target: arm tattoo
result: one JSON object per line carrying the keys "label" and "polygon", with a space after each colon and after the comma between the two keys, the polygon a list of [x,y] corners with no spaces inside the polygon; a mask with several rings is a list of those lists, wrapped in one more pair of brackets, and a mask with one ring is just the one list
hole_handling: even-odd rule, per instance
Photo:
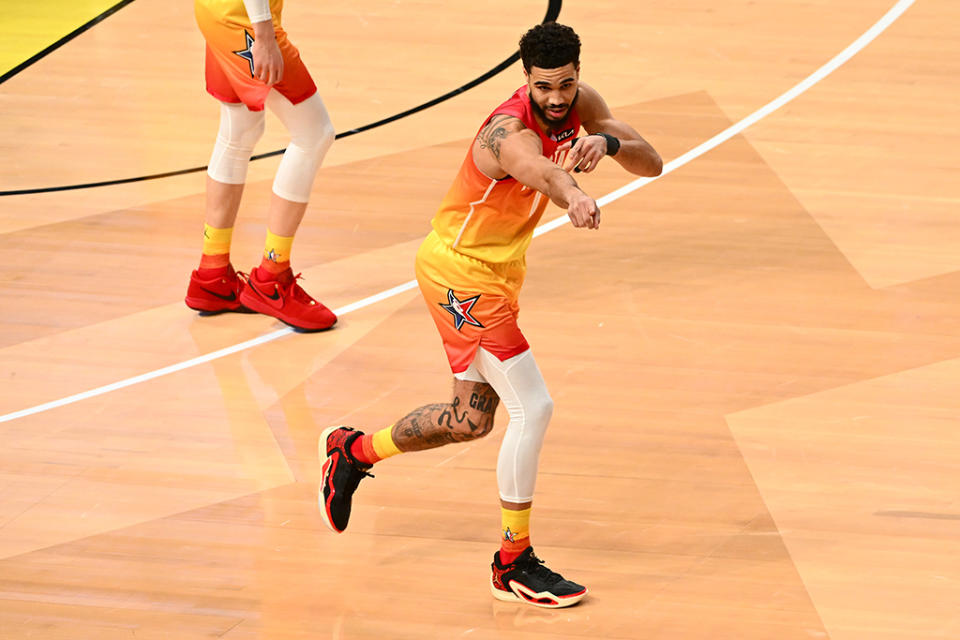
{"label": "arm tattoo", "polygon": [[521,121],[514,116],[503,114],[499,114],[492,117],[488,123],[483,127],[478,135],[481,149],[489,149],[498,161],[500,160],[500,152],[502,140],[512,133],[524,127]]}

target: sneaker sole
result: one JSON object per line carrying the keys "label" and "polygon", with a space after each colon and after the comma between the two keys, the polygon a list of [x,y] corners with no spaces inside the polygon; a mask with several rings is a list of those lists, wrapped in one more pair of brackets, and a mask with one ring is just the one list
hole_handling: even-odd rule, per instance
{"label": "sneaker sole", "polygon": [[548,597],[555,601],[551,603],[536,602],[535,600],[519,596],[511,591],[504,591],[496,587],[491,580],[490,585],[491,593],[495,599],[507,602],[517,602],[539,607],[552,609],[569,607],[578,603],[590,592],[586,589],[582,592],[568,596],[557,596],[548,593],[538,594],[541,597]]}
{"label": "sneaker sole", "polygon": [[217,303],[202,299],[194,298],[185,298],[185,303],[187,307],[202,314],[207,314],[212,315],[229,312],[248,312],[240,303],[236,307],[222,306],[222,303]]}
{"label": "sneaker sole", "polygon": [[318,441],[318,455],[321,465],[321,480],[318,489],[318,505],[321,517],[328,528],[335,533],[342,533],[342,531],[337,529],[333,524],[327,512],[323,489],[325,470],[329,462],[329,457],[326,449],[326,445],[329,435],[334,431],[345,425],[336,425],[329,427],[323,431]]}

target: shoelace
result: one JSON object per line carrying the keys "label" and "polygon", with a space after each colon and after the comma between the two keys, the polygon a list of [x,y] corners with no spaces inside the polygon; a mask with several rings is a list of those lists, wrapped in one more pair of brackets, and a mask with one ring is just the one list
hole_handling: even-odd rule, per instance
{"label": "shoelace", "polygon": [[297,284],[297,281],[303,278],[301,273],[297,273],[291,282],[290,281],[288,292],[297,300],[305,304],[317,303],[316,301]]}
{"label": "shoelace", "polygon": [[[240,271],[236,271],[235,273],[237,277],[238,281],[244,285],[247,285],[249,279],[249,275],[245,272]],[[241,287],[238,287],[238,291],[239,289]]]}
{"label": "shoelace", "polygon": [[368,471],[373,467],[363,468],[350,451],[350,447],[346,445],[347,438],[344,438],[339,444],[335,445],[343,453],[346,460],[357,473],[361,474],[359,478],[357,478],[357,484],[364,476],[372,478],[376,476]]}
{"label": "shoelace", "polygon": [[373,474],[354,465],[348,457],[347,461],[351,468],[351,472],[347,481],[347,487],[348,493],[353,493],[358,487],[360,482],[364,476],[373,478]]}
{"label": "shoelace", "polygon": [[550,585],[563,580],[562,576],[546,567],[543,560],[537,557],[535,554],[531,553],[527,561],[522,567],[526,572],[540,578]]}

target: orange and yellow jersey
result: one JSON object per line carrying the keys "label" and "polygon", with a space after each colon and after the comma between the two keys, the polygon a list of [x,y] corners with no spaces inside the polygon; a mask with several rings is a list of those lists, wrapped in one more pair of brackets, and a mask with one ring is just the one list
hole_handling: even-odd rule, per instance
{"label": "orange and yellow jersey", "polygon": [[[221,22],[239,25],[252,28],[243,0],[195,0],[195,5],[204,8],[208,14]],[[269,0],[269,4],[272,20],[275,26],[279,24],[283,6],[283,0]]]}
{"label": "orange and yellow jersey", "polygon": [[[488,263],[505,263],[522,260],[533,234],[550,198],[509,176],[498,180],[488,177],[478,169],[473,159],[471,146],[455,179],[432,221],[432,227],[442,242],[457,252]],[[536,122],[525,84],[487,117],[480,130],[496,115],[505,114],[517,117],[530,129],[539,134],[542,145],[542,155],[561,165],[567,152],[557,152],[557,147],[578,134],[581,124],[575,108],[571,108],[564,122],[553,129],[550,134],[545,134]]]}

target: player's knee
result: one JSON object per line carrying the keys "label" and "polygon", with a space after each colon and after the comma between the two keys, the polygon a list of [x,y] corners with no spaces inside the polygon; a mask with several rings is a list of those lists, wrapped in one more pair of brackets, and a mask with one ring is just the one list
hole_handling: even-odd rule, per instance
{"label": "player's knee", "polygon": [[471,439],[477,439],[488,435],[493,429],[494,423],[495,409],[488,412],[475,412],[473,421],[471,419],[469,426],[471,430]]}
{"label": "player's knee", "polygon": [[255,145],[265,131],[265,120],[262,112],[252,112],[242,106],[228,105],[224,104],[221,108],[221,123],[208,167],[208,174],[217,181],[232,184],[241,184],[246,180],[247,167]]}
{"label": "player's knee", "polygon": [[527,424],[540,426],[542,429],[550,422],[554,408],[554,403],[549,394],[545,392],[540,394],[524,403],[524,420]]}
{"label": "player's knee", "polygon": [[499,400],[491,388],[455,397],[448,409],[440,416],[441,424],[449,428],[454,439],[461,442],[478,439],[490,433],[493,428],[495,414]]}
{"label": "player's knee", "polygon": [[218,135],[218,142],[234,149],[247,151],[251,152],[265,131],[265,119],[262,112],[252,112],[241,106],[226,107],[222,108],[221,125]]}
{"label": "player's knee", "polygon": [[315,118],[309,127],[305,127],[291,136],[291,144],[300,148],[307,155],[318,161],[322,160],[335,138],[335,133],[332,123],[323,111],[320,117]]}
{"label": "player's knee", "polygon": [[255,145],[263,135],[265,131],[265,119],[261,118],[257,123],[248,133],[246,137],[246,143]]}
{"label": "player's knee", "polygon": [[472,409],[459,414],[460,419],[455,421],[449,425],[452,430],[455,439],[462,442],[479,439],[485,436],[491,432],[493,428],[495,410],[483,411]]}
{"label": "player's knee", "polygon": [[265,131],[265,118],[259,118],[247,128],[239,133],[237,142],[237,146],[252,151],[256,144],[263,135]]}
{"label": "player's knee", "polygon": [[291,138],[291,144],[309,155],[322,157],[330,147],[335,138],[334,127],[323,103],[317,94],[296,105],[292,105],[287,101],[278,96],[268,97],[269,102],[276,110],[287,128]]}

